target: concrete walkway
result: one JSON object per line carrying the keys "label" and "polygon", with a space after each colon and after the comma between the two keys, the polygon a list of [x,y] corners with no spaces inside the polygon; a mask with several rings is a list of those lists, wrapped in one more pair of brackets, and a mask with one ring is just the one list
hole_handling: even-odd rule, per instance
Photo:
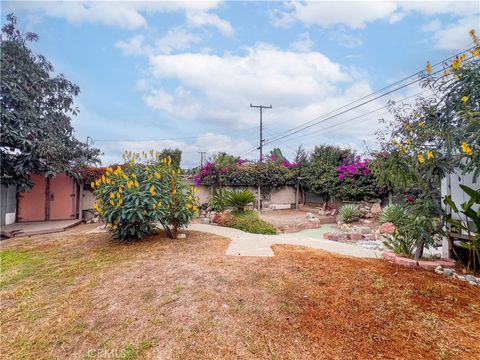
{"label": "concrete walkway", "polygon": [[[247,233],[236,229],[212,225],[202,224],[191,224],[188,228],[189,230],[205,232],[226,237],[232,240],[226,252],[226,255],[239,256],[257,256],[262,257],[275,256],[271,246],[274,244],[285,244],[305,246],[315,249],[325,250],[334,253],[349,256],[364,258],[382,258],[381,252],[357,246],[339,242],[310,237],[299,234],[264,235]],[[321,225],[325,232],[331,230],[332,225]]]}

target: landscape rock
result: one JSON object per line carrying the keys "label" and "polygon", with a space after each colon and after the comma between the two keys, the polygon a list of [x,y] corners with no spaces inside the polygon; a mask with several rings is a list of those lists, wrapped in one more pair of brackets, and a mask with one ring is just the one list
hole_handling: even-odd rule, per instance
{"label": "landscape rock", "polygon": [[453,269],[447,268],[445,268],[443,272],[444,274],[448,276],[452,276],[455,273]]}
{"label": "landscape rock", "polygon": [[374,215],[378,215],[382,212],[382,208],[380,204],[378,203],[376,203],[371,207],[370,212]]}
{"label": "landscape rock", "polygon": [[181,234],[177,234],[177,239],[183,239],[187,238],[187,235],[183,233],[179,233]]}
{"label": "landscape rock", "polygon": [[396,228],[394,224],[392,223],[383,223],[379,228],[379,233],[382,234],[393,234],[393,233]]}
{"label": "landscape rock", "polygon": [[468,274],[464,276],[465,280],[470,282],[472,281],[476,283],[478,281],[476,277],[472,275]]}

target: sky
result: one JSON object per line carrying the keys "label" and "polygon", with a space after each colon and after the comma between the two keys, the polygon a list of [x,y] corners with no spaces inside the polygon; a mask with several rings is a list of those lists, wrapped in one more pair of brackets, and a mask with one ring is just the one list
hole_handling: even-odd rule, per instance
{"label": "sky", "polygon": [[[472,46],[468,33],[471,28],[480,33],[480,1],[296,1],[272,2],[216,1],[118,1],[63,1],[1,1],[2,24],[6,14],[13,12],[17,17],[20,30],[36,32],[41,38],[31,48],[50,59],[56,71],[80,86],[81,92],[75,102],[80,111],[73,121],[76,137],[84,142],[89,136],[103,153],[102,164],[107,165],[120,161],[124,150],[140,151],[149,149],[178,148],[183,152],[182,167],[193,167],[199,164],[201,150],[211,154],[222,151],[249,159],[258,159],[259,129],[259,111],[249,105],[272,105],[263,112],[265,151],[278,147],[290,159],[299,145],[308,150],[319,144],[333,144],[356,149],[359,153],[376,146],[376,131],[382,127],[378,120],[391,117],[385,107],[390,99],[398,103],[413,101],[415,95],[428,96],[428,91],[416,83],[378,99],[365,98],[371,102],[343,114],[328,118],[328,114],[376,91],[397,81],[424,69],[427,61],[434,64]],[[323,122],[276,141],[272,141],[281,134],[315,120]]]}

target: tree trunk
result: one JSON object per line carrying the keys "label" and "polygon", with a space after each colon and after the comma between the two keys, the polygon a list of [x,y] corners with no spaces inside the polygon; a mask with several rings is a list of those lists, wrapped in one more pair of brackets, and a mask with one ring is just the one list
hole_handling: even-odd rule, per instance
{"label": "tree trunk", "polygon": [[424,243],[422,239],[418,245],[415,254],[415,259],[418,265],[419,258],[420,260],[423,255],[424,249]]}

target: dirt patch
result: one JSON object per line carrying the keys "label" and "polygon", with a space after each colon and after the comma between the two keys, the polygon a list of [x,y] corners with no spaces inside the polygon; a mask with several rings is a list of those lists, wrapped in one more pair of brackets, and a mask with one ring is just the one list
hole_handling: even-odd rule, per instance
{"label": "dirt patch", "polygon": [[21,250],[22,259],[44,259],[31,264],[17,260],[2,277],[9,277],[29,266],[35,269],[16,281],[8,283],[1,291],[1,352],[7,358],[102,358],[193,359],[244,358],[297,359],[402,359],[413,356],[417,359],[472,359],[480,353],[480,289],[427,272],[402,268],[380,260],[353,259],[295,246],[273,246],[277,256],[269,258],[230,257],[223,255],[230,240],[208,234],[189,231],[187,239],[174,241],[158,236],[134,243],[124,243],[110,239],[107,234],[62,234],[9,241],[1,250]]}
{"label": "dirt patch", "polygon": [[[304,228],[309,228],[309,225],[314,226],[312,225],[320,226],[320,224],[331,223],[335,223],[335,218],[331,216],[322,216],[318,215],[318,208],[303,207],[299,209],[274,210],[266,209],[260,213],[260,217],[282,231],[290,229],[298,231]],[[320,223],[316,224],[308,221],[307,214],[309,212],[319,219]]]}

